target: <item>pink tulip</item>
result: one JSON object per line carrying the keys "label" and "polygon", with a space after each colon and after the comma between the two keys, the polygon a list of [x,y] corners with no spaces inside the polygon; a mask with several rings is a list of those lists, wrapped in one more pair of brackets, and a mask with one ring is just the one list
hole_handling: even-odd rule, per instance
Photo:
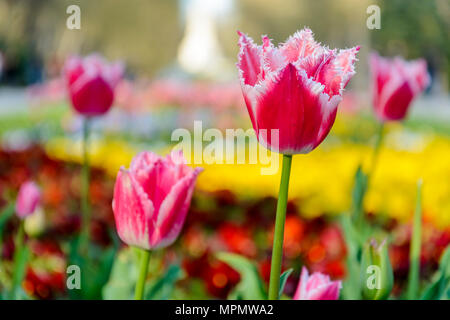
{"label": "pink tulip", "polygon": [[197,175],[201,172],[201,168],[192,168],[187,166],[181,151],[172,153],[164,158],[150,152],[142,152],[133,159],[129,170],[121,168],[117,176],[114,192],[113,208],[117,230],[120,237],[125,243],[148,250],[167,246],[174,242],[181,230],[189,207]]}
{"label": "pink tulip", "polygon": [[121,78],[123,73],[123,65],[120,63],[109,64],[101,57],[97,55],[91,55],[84,58],[72,57],[67,60],[64,68],[64,72],[72,104],[76,111],[85,116],[97,116],[106,113],[110,108],[114,99],[114,90]]}
{"label": "pink tulip", "polygon": [[[355,72],[353,67],[359,47],[338,51],[329,49],[314,41],[312,30],[304,29],[291,36],[285,43],[275,48],[267,36],[263,36],[261,46],[255,44],[251,38],[240,32],[238,64],[240,75],[241,87],[250,117],[260,143],[274,151],[286,154],[308,153],[318,146],[325,138],[329,132],[334,122],[338,105],[342,98],[343,90]],[[273,129],[278,129],[278,143],[276,134],[272,137]]]}
{"label": "pink tulip", "polygon": [[308,270],[303,266],[299,283],[297,289],[293,298],[295,300],[337,300],[339,297],[339,291],[341,287],[341,281],[331,281],[328,276],[319,272],[316,272],[309,276]]}
{"label": "pink tulip", "polygon": [[421,93],[428,85],[430,81],[425,60],[421,59],[413,61],[406,61],[399,57],[391,59],[381,57],[376,53],[372,53],[370,57],[370,67],[372,75],[373,106],[377,115],[381,121],[388,121],[401,120],[406,116],[409,106],[413,99]]}
{"label": "pink tulip", "polygon": [[16,213],[19,218],[23,219],[32,214],[33,214],[40,202],[41,198],[41,193],[39,187],[32,181],[27,181],[21,185],[18,195],[16,203]]}

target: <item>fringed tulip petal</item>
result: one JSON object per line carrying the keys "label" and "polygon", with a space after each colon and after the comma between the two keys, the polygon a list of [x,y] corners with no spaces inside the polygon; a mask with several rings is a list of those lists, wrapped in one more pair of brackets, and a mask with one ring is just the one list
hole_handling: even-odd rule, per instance
{"label": "fringed tulip petal", "polygon": [[242,78],[245,84],[254,85],[258,81],[258,77],[261,71],[260,54],[261,56],[261,47],[254,44],[253,40],[242,33],[238,32],[240,37],[239,42],[240,46],[240,50],[238,58],[238,66],[242,73]]}
{"label": "fringed tulip petal", "polygon": [[314,41],[312,30],[305,29],[296,33],[278,48],[273,46],[268,36],[262,36],[262,46],[255,45],[251,39],[241,33],[239,42],[240,50],[238,67],[240,71],[241,85],[244,98],[252,123],[260,143],[274,151],[286,154],[308,153],[319,145],[329,133],[334,122],[338,105],[342,98],[342,91],[355,72],[353,67],[359,47],[340,51],[338,54]]}

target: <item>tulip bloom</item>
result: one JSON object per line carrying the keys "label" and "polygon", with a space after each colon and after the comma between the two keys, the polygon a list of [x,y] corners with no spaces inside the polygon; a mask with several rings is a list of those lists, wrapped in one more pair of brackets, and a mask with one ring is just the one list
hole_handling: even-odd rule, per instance
{"label": "tulip bloom", "polygon": [[40,202],[41,198],[41,193],[39,187],[32,181],[27,181],[21,185],[18,195],[16,203],[16,213],[19,218],[23,219],[32,214],[33,214]]}
{"label": "tulip bloom", "polygon": [[255,44],[251,38],[239,32],[239,46],[238,65],[241,87],[250,118],[260,144],[273,151],[284,154],[276,214],[269,288],[269,300],[278,299],[285,222],[292,154],[307,154],[314,149],[325,139],[334,123],[338,105],[342,98],[342,92],[355,72],[354,65],[359,47],[336,51],[321,45],[314,40],[312,31],[306,28],[292,35],[285,43],[275,47],[267,36],[263,36],[261,46]]}
{"label": "tulip bloom", "polygon": [[123,73],[123,65],[120,63],[109,64],[101,57],[97,55],[91,55],[84,58],[74,57],[69,58],[66,63],[64,69],[64,74],[67,82],[70,98],[73,106],[76,111],[81,114],[88,117],[101,115],[107,112],[112,105],[114,98],[114,90],[121,78]]}
{"label": "tulip bloom", "polygon": [[381,57],[376,53],[372,53],[370,57],[370,68],[372,76],[372,86],[373,104],[376,114],[381,121],[392,121],[404,119],[411,103],[415,97],[419,95],[429,84],[430,78],[427,72],[426,60],[422,59],[411,61],[406,61],[399,57],[391,59]]}
{"label": "tulip bloom", "polygon": [[201,168],[192,168],[187,166],[181,151],[173,152],[164,158],[150,152],[142,152],[134,158],[129,169],[121,168],[117,176],[114,192],[113,208],[117,231],[121,239],[127,244],[148,250],[167,246],[174,242],[181,230],[189,207],[197,175],[201,172]]}
{"label": "tulip bloom", "polygon": [[[314,41],[312,30],[304,29],[292,36],[282,45],[275,47],[267,36],[263,36],[261,46],[255,44],[251,38],[240,32],[238,64],[241,86],[247,108],[259,142],[271,150],[284,154],[303,154],[308,153],[317,147],[327,136],[335,120],[338,105],[342,98],[343,90],[351,78],[355,74],[354,65],[359,47],[342,50],[331,50]],[[279,134],[274,136],[274,131]]]}
{"label": "tulip bloom", "polygon": [[295,300],[337,300],[339,297],[339,290],[342,288],[341,281],[331,281],[329,276],[323,274],[319,272],[316,272],[309,276],[308,270],[303,266],[299,283],[297,289],[293,298]]}

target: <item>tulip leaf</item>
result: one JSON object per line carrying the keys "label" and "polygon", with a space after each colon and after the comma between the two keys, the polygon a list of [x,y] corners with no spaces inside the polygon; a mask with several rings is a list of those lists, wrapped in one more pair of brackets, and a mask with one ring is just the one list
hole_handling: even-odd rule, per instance
{"label": "tulip leaf", "polygon": [[257,268],[253,263],[246,258],[237,254],[221,252],[216,255],[218,259],[228,264],[240,274],[241,280],[227,298],[237,300],[243,299],[246,300],[263,300],[267,299],[267,294],[264,288],[264,285]]}
{"label": "tulip leaf", "polygon": [[281,274],[280,278],[279,295],[279,299],[282,296],[284,289],[285,286],[288,278],[292,272],[293,270],[293,268],[290,268]]}
{"label": "tulip leaf", "polygon": [[170,298],[175,287],[176,282],[183,276],[183,271],[178,264],[174,264],[169,266],[165,274],[161,277],[152,281],[147,287],[145,295],[145,300],[166,300]]}
{"label": "tulip leaf", "polygon": [[359,165],[356,171],[354,181],[354,186],[352,192],[352,202],[353,220],[356,224],[360,224],[363,218],[364,213],[363,209],[363,205],[364,197],[366,193],[368,180],[368,176],[363,172],[361,165]]}
{"label": "tulip leaf", "polygon": [[[138,257],[132,248],[127,248],[120,251],[114,263],[109,280],[103,289],[103,299],[108,300],[130,300],[134,298],[134,292],[137,279],[138,269],[137,271]],[[176,282],[184,275],[180,265],[174,264],[168,267],[166,272],[160,277],[153,279],[152,274],[149,274],[150,281],[146,283],[145,298],[147,300],[166,300],[171,298]]]}
{"label": "tulip leaf", "polygon": [[120,251],[113,265],[110,277],[103,289],[103,299],[108,300],[125,300],[132,299],[137,276],[137,271],[136,264],[137,260],[131,248],[127,248]]}
{"label": "tulip leaf", "polygon": [[31,252],[27,246],[22,246],[18,248],[14,254],[14,268],[12,282],[12,286],[10,294],[11,296],[10,298],[15,300],[20,299],[26,299],[27,297],[21,286],[26,274],[26,267],[30,257]]}
{"label": "tulip leaf", "polygon": [[428,285],[424,290],[420,298],[422,300],[429,300],[450,299],[450,246],[447,247],[441,257],[439,268],[432,277],[431,281]]}
{"label": "tulip leaf", "polygon": [[0,213],[0,243],[1,243],[3,235],[3,231],[5,227],[6,224],[9,220],[14,214],[15,210],[14,209],[14,203],[11,203],[3,209]]}
{"label": "tulip leaf", "polygon": [[71,242],[71,250],[69,260],[70,265],[75,265],[79,267],[81,271],[81,290],[75,289],[69,290],[69,294],[72,299],[101,299],[102,293],[102,289],[109,279],[117,249],[115,246],[110,247],[106,250],[90,242],[87,247],[87,252],[83,253],[83,254],[79,252],[78,244],[79,239]]}
{"label": "tulip leaf", "polygon": [[346,261],[348,273],[347,277],[343,283],[342,294],[343,298],[353,300],[361,299],[360,290],[360,262],[358,256],[360,248],[358,242],[356,231],[353,226],[350,216],[348,214],[344,214],[341,220],[341,225],[344,232],[344,236],[347,248],[347,254]]}
{"label": "tulip leaf", "polygon": [[348,276],[343,284],[342,295],[345,299],[353,300],[361,299],[360,276],[360,268],[363,247],[368,238],[374,231],[366,220],[364,214],[363,204],[368,185],[369,177],[362,169],[362,165],[359,165],[354,176],[354,185],[352,191],[352,205],[350,213],[344,213],[341,219],[341,226],[343,230],[346,246],[348,251],[346,261],[348,272]]}

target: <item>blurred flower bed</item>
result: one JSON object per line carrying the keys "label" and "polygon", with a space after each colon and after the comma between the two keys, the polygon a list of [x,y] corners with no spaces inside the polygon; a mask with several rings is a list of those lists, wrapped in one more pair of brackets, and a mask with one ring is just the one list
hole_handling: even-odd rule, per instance
{"label": "blurred flower bed", "polygon": [[[450,138],[445,135],[403,129],[398,125],[390,125],[386,140],[386,147],[381,151],[380,158],[365,204],[365,211],[382,219],[395,219],[401,222],[408,222],[413,214],[415,194],[415,183],[421,177],[424,181],[424,218],[439,229],[450,229],[450,144]],[[295,157],[292,176],[297,177],[291,181],[289,198],[298,204],[304,216],[310,218],[324,215],[338,215],[349,210],[351,199],[348,195],[351,193],[354,173],[359,164],[369,168],[373,149],[366,141],[372,141],[370,135],[367,140],[353,141],[346,136],[350,119],[338,120],[332,136],[317,150],[307,157]],[[199,164],[206,169],[198,180],[197,187],[202,190],[211,192],[229,190],[241,197],[257,197],[276,196],[280,173],[272,175],[261,175],[261,168],[268,167],[260,164],[203,164]],[[94,140],[91,157],[93,165],[105,169],[113,178],[121,166],[128,166],[133,156],[143,149],[142,145],[127,142],[121,139]],[[75,139],[60,137],[49,140],[45,149],[52,158],[66,161],[81,162],[81,144]],[[160,147],[160,151],[166,151],[167,146]]]}
{"label": "blurred flower bed", "polygon": [[[57,81],[45,87],[33,89],[32,95],[43,95],[47,100],[34,103],[30,114],[6,116],[0,119],[2,140],[0,155],[0,209],[13,199],[20,185],[29,178],[35,180],[43,189],[43,206],[38,213],[26,219],[25,226],[32,255],[22,287],[30,297],[42,299],[65,298],[71,293],[66,290],[66,268],[69,263],[68,248],[80,229],[80,197],[81,143],[79,119],[59,104],[62,89]],[[182,299],[227,298],[240,281],[240,273],[218,257],[217,253],[225,251],[236,253],[256,261],[258,273],[267,284],[269,279],[271,250],[279,175],[261,175],[262,165],[214,164],[201,163],[205,171],[199,176],[192,204],[182,233],[174,246],[152,255],[151,278],[165,277],[165,283],[176,283],[174,291],[165,291],[152,297]],[[343,279],[347,276],[346,263],[347,251],[339,219],[350,210],[355,171],[359,165],[369,168],[377,123],[360,112],[361,100],[348,92],[340,114],[330,135],[324,143],[307,157],[299,156],[294,158],[285,233],[283,270],[293,267],[297,271],[304,265],[311,271],[321,271],[336,279]],[[421,177],[424,182],[423,198],[424,218],[421,264],[423,279],[428,279],[437,267],[442,251],[450,242],[450,143],[448,128],[426,124],[418,129],[412,121],[403,125],[390,123],[372,183],[364,205],[366,214],[373,223],[388,231],[391,239],[390,256],[395,275],[394,296],[404,288],[409,268],[409,252],[416,181]],[[132,158],[140,151],[149,149],[165,155],[170,148],[170,129],[191,124],[189,115],[195,112],[205,115],[202,105],[214,105],[211,118],[207,118],[206,127],[230,128],[249,127],[240,117],[231,116],[227,106],[236,104],[236,86],[220,85],[213,89],[200,85],[187,86],[178,83],[160,82],[135,87],[123,82],[120,86],[117,102],[126,101],[133,103],[111,112],[94,130],[90,144],[90,161],[93,167],[90,186],[93,217],[91,228],[92,239],[99,248],[110,248],[119,242],[115,232],[111,203],[115,176],[121,166],[128,166]],[[117,297],[126,292],[116,280],[134,273],[126,267],[133,254],[122,246],[117,255],[119,266],[114,266],[110,280],[103,290],[103,298]],[[10,218],[5,232],[0,238],[3,243],[3,266],[7,274],[11,273],[17,220]],[[292,297],[300,274],[295,274],[288,279],[284,292]],[[0,287],[10,280],[0,272]],[[49,100],[58,105],[48,109]],[[232,112],[246,111],[242,108],[232,108]],[[167,114],[167,106],[172,106],[173,113]],[[215,94],[204,94],[212,90]]]}
{"label": "blurred flower bed", "polygon": [[[182,234],[176,245],[155,255],[159,263],[152,272],[156,274],[163,273],[169,265],[179,265],[181,274],[173,296],[180,298],[226,298],[240,278],[238,273],[215,256],[216,252],[227,251],[237,253],[257,261],[258,271],[266,282],[269,278],[273,217],[276,200],[272,190],[264,187],[265,181],[279,178],[264,176],[258,177],[259,169],[242,168],[246,173],[236,168],[233,174],[226,169],[205,170],[205,175],[200,181]],[[65,140],[51,140],[47,145],[47,151],[37,144],[21,151],[0,151],[0,189],[4,199],[12,198],[12,192],[27,178],[33,178],[41,184],[44,191],[42,212],[26,220],[25,229],[31,241],[32,258],[23,286],[28,294],[36,298],[56,298],[65,296],[65,269],[68,261],[65,254],[70,239],[77,234],[79,227],[79,176],[80,166],[77,162],[76,148]],[[304,264],[312,270],[325,272],[334,278],[343,278],[346,273],[345,261],[346,250],[341,229],[333,215],[327,208],[339,204],[343,209],[347,204],[347,191],[342,189],[351,187],[352,173],[360,158],[359,153],[370,151],[342,145],[340,152],[355,159],[344,161],[337,151],[332,148],[316,151],[321,153],[307,162],[301,159],[298,168],[307,168],[308,175],[302,174],[303,179],[296,179],[301,184],[292,186],[293,197],[288,206],[285,237],[285,258],[282,269],[293,267],[297,270]],[[98,144],[92,155],[94,167],[90,189],[93,207],[92,236],[97,245],[104,248],[117,240],[111,231],[114,227],[111,205],[113,184],[117,166],[133,155],[136,149],[111,142],[104,145]],[[409,223],[398,223],[395,215],[381,219],[369,211],[372,220],[391,232],[392,242],[390,252],[395,274],[397,293],[406,279],[409,263],[408,257],[411,229]],[[424,223],[422,258],[422,276],[427,277],[435,270],[442,251],[450,241],[450,231],[444,221],[445,228],[437,228],[431,223]],[[12,237],[17,227],[16,220],[10,220],[3,238],[4,245],[2,253],[6,269],[10,268],[14,246]],[[321,203],[302,193],[303,183],[327,198]],[[327,180],[328,187],[313,184],[319,174],[341,178],[334,188],[333,178]],[[293,295],[298,278],[296,274],[290,278],[285,288],[285,294]],[[314,165],[321,167],[318,158],[331,157],[336,167],[314,169]],[[449,142],[442,138],[435,138],[427,148],[448,147]],[[406,160],[412,165],[427,155],[406,152]],[[236,188],[246,180],[251,181],[254,177],[254,183],[246,186],[248,193]],[[400,151],[387,150],[383,156],[395,159]],[[410,207],[403,207],[403,219],[409,215]],[[380,184],[384,177],[378,177],[377,188],[389,188]],[[347,168],[348,173],[342,173],[343,168]],[[401,159],[405,161],[404,150]],[[334,200],[334,204],[327,203]]]}

